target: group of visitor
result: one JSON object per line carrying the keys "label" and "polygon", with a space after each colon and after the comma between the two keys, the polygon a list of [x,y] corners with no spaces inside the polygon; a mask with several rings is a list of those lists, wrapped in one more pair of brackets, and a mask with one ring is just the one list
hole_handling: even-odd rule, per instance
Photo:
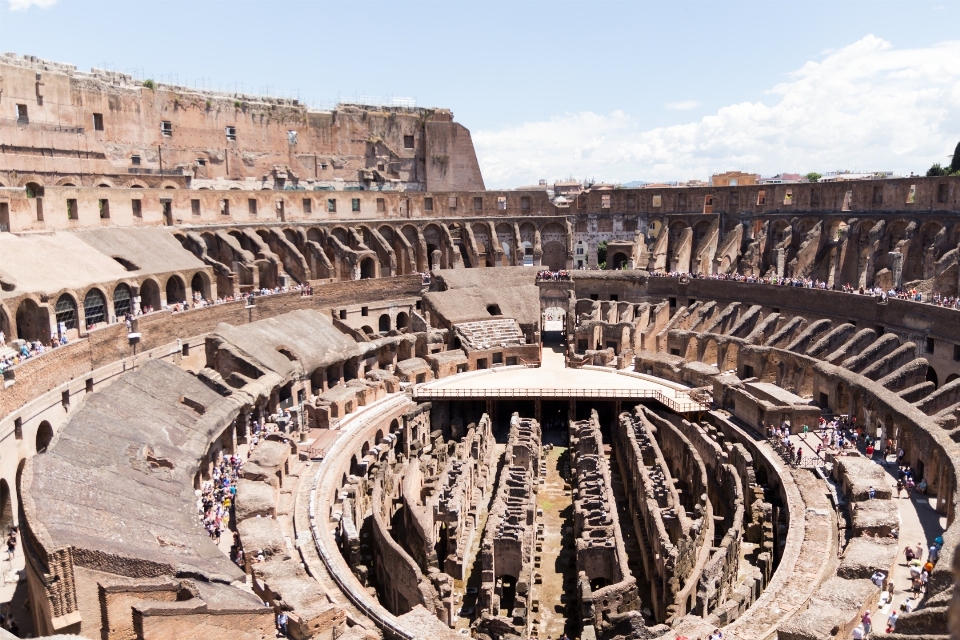
{"label": "group of visitor", "polygon": [[567,281],[571,279],[569,271],[565,270],[552,271],[548,270],[539,270],[536,275],[536,282],[545,281]]}
{"label": "group of visitor", "polygon": [[791,441],[791,431],[790,424],[785,421],[778,427],[772,423],[768,424],[766,436],[767,435],[768,440],[787,462],[795,466],[801,466],[803,461],[803,450],[799,443],[795,443]]}
{"label": "group of visitor", "polygon": [[[40,355],[58,347],[69,343],[65,335],[53,337],[49,344],[45,344],[40,341],[32,341],[24,342],[17,347],[12,347],[12,353],[0,356],[0,375],[6,370],[27,360]],[[5,346],[5,342],[0,341],[0,347]],[[0,332],[0,336],[4,335]]]}
{"label": "group of visitor", "polygon": [[[926,590],[929,577],[939,558],[943,544],[943,537],[937,536],[926,552],[928,560],[924,561],[925,545],[919,541],[915,546],[907,545],[904,550],[905,564],[909,568],[910,582],[907,590],[911,593],[898,608],[894,608],[888,616],[885,633],[895,633],[901,611],[907,613],[915,609]],[[871,580],[886,593],[880,600],[887,603],[892,600],[894,589],[893,581],[880,571],[875,571]],[[861,623],[853,630],[852,637],[856,639],[867,638],[873,631],[870,610],[866,609],[861,616]]]}
{"label": "group of visitor", "polygon": [[[212,469],[211,480],[205,481],[198,493],[197,507],[200,514],[202,524],[215,543],[219,544],[222,531],[229,528],[231,509],[236,497],[236,485],[242,465],[242,459],[235,455],[225,455]],[[231,556],[233,560],[242,566],[236,557]]]}
{"label": "group of visitor", "polygon": [[428,272],[418,272],[418,274],[421,278],[421,285],[427,285],[431,284],[431,274]]}
{"label": "group of visitor", "polygon": [[960,309],[960,296],[944,296],[938,293],[925,295],[914,287],[909,289],[884,288],[879,286],[871,287],[855,287],[849,284],[831,285],[819,279],[796,277],[766,276],[747,275],[734,273],[723,273],[709,274],[680,271],[651,271],[649,276],[679,278],[683,280],[702,279],[740,282],[825,290],[832,290],[878,298],[883,302],[891,298],[926,303],[954,309]]}

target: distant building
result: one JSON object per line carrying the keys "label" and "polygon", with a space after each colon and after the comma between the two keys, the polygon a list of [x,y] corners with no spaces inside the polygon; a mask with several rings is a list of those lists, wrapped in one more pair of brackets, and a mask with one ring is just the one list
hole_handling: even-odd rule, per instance
{"label": "distant building", "polygon": [[827,172],[820,178],[819,182],[831,182],[855,180],[886,179],[896,177],[893,171],[854,172],[846,171]]}
{"label": "distant building", "polygon": [[806,177],[799,174],[787,173],[783,173],[770,177],[761,177],[757,182],[757,184],[781,184],[806,182],[808,181]]}
{"label": "distant building", "polygon": [[568,198],[580,194],[583,190],[583,186],[578,180],[570,180],[554,182],[553,189],[555,196],[562,196]]}
{"label": "distant building", "polygon": [[740,186],[752,185],[757,184],[759,176],[755,174],[733,171],[729,171],[724,173],[711,176],[710,181],[710,185],[715,187]]}

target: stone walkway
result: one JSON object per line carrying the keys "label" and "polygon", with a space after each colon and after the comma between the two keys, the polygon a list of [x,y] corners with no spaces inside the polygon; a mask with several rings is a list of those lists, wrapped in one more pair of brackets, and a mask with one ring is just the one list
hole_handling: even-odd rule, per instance
{"label": "stone walkway", "polygon": [[[910,575],[903,552],[907,545],[916,546],[918,542],[927,550],[935,538],[943,533],[947,526],[946,517],[937,513],[932,505],[935,501],[929,496],[915,493],[907,498],[905,491],[893,499],[898,508],[900,521],[897,559],[890,577],[894,585],[894,596],[892,601],[872,613],[874,634],[882,633],[885,629],[888,615],[898,608],[907,598],[912,596]],[[894,455],[884,461],[878,453],[874,458],[875,463],[883,465],[891,490],[895,495],[898,471]],[[819,441],[817,431],[804,435],[793,436],[791,440],[800,442],[804,449],[804,457],[815,458],[816,447]],[[923,595],[921,601],[917,608],[923,608]],[[924,561],[928,554],[925,550]]]}
{"label": "stone walkway", "polygon": [[[566,447],[557,445],[545,455],[547,472],[544,484],[540,488],[537,499],[537,506],[544,514],[538,519],[544,530],[542,546],[540,572],[543,582],[533,586],[533,599],[539,602],[539,611],[532,613],[531,620],[540,620],[539,628],[535,627],[535,634],[543,640],[558,638],[565,630],[571,638],[577,635],[576,616],[568,616],[570,607],[575,607],[575,556],[572,545],[573,510],[571,493],[566,488],[562,473],[567,462]],[[560,434],[544,433],[544,442],[560,442]]]}

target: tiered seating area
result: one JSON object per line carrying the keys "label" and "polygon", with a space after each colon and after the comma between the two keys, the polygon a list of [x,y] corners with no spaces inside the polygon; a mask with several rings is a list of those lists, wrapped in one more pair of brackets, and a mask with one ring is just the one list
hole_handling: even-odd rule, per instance
{"label": "tiered seating area", "polygon": [[489,349],[490,348],[522,345],[526,344],[525,338],[516,320],[512,319],[499,319],[455,324],[454,327],[464,347],[469,350]]}

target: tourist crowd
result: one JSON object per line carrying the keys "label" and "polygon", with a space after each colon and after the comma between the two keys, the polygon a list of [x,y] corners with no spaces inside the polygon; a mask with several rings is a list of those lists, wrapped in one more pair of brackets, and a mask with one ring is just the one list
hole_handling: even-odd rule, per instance
{"label": "tourist crowd", "polygon": [[[66,345],[68,342],[65,336],[61,336],[52,338],[49,344],[45,344],[39,341],[24,342],[18,346],[11,346],[12,353],[0,356],[0,375],[6,370],[29,359],[43,354],[60,346]],[[6,346],[4,333],[0,331],[0,350]]]}
{"label": "tourist crowd", "polygon": [[884,289],[880,287],[854,287],[850,284],[832,285],[818,279],[796,277],[762,276],[723,273],[709,274],[674,271],[652,271],[650,277],[671,277],[683,279],[700,279],[730,281],[825,290],[833,290],[878,298],[882,301],[892,298],[926,303],[949,308],[960,309],[960,296],[943,296],[939,294],[924,294],[915,288],[907,289]]}
{"label": "tourist crowd", "polygon": [[536,282],[545,281],[567,281],[571,279],[569,271],[565,270],[552,271],[548,270],[539,270],[536,275]]}

